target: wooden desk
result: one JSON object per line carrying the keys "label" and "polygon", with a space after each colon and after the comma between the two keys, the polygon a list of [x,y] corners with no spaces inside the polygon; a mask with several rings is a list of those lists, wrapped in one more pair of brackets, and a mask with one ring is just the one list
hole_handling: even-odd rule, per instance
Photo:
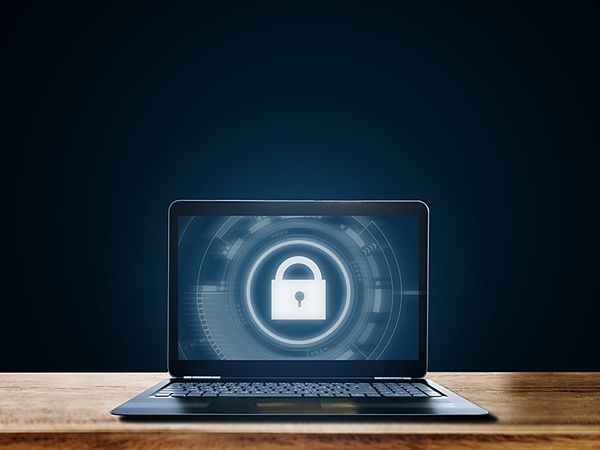
{"label": "wooden desk", "polygon": [[234,448],[240,450],[252,448],[268,449],[297,447],[314,449],[357,448],[381,449],[420,448],[445,449],[454,447],[507,449],[512,448],[600,448],[600,373],[432,373],[429,377],[487,409],[497,418],[486,422],[466,422],[431,420],[350,422],[346,421],[291,421],[287,422],[183,420],[175,421],[142,421],[122,420],[109,414],[110,409],[164,378],[165,374],[146,373],[54,374],[0,374],[0,448],[99,448],[103,447],[153,449],[176,448]]}

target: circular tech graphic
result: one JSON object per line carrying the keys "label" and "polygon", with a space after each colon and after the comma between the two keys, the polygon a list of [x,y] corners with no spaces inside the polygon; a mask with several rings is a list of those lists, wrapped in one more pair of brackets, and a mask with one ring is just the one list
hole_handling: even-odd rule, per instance
{"label": "circular tech graphic", "polygon": [[397,256],[381,228],[369,217],[337,216],[234,216],[213,219],[210,228],[197,217],[190,218],[180,228],[179,243],[185,238],[199,250],[193,254],[194,286],[184,286],[182,318],[191,327],[186,340],[180,340],[180,352],[184,358],[194,359],[192,355],[211,351],[214,358],[234,360],[289,359],[379,359],[386,351],[398,326],[403,298],[402,276]]}
{"label": "circular tech graphic", "polygon": [[[317,343],[325,339],[339,329],[348,315],[350,307],[352,290],[348,273],[342,262],[336,254],[322,244],[305,239],[293,239],[280,242],[272,246],[262,253],[253,264],[246,280],[244,293],[247,307],[253,320],[266,335],[284,344],[297,345],[308,345]],[[295,247],[294,254],[306,253],[309,249],[323,252],[325,256],[334,260],[343,278],[343,286],[340,293],[333,300],[330,295],[328,301],[327,290],[318,299],[319,305],[323,305],[326,312],[329,311],[329,317],[334,316],[335,320],[327,320],[327,313],[315,319],[303,317],[301,302],[315,301],[315,299],[306,299],[302,288],[293,289],[294,296],[276,296],[272,288],[270,304],[264,301],[265,295],[259,295],[260,305],[254,308],[252,297],[253,286],[257,270],[266,259],[279,251],[288,251]],[[274,323],[269,325],[267,320],[260,319],[258,311],[267,304],[272,312],[278,303],[287,303],[289,312],[283,324],[279,324],[282,329],[279,333],[273,330],[278,324]],[[322,328],[325,323],[325,330],[318,330],[316,336],[295,338],[282,336],[281,333],[294,334],[304,334],[309,333],[316,328]],[[286,283],[296,286],[294,279]],[[336,314],[331,314],[334,309],[342,310]],[[295,308],[294,300],[298,301],[298,308]],[[319,268],[319,277],[322,277],[322,272]],[[332,279],[328,277],[330,287]],[[334,303],[341,303],[341,307]],[[316,275],[311,271],[312,277]],[[263,281],[267,278],[263,275]],[[273,320],[273,312],[270,319]],[[320,281],[315,278],[316,282]]]}

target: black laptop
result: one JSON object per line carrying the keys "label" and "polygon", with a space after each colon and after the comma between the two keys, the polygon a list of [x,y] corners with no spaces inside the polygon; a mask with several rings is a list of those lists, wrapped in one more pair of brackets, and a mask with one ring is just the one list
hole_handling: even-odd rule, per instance
{"label": "black laptop", "polygon": [[117,415],[281,416],[286,415],[323,416],[371,415],[376,416],[484,416],[488,412],[425,377],[427,372],[428,254],[429,209],[422,201],[265,201],[183,200],[174,202],[169,209],[168,364],[170,377],[111,411]]}

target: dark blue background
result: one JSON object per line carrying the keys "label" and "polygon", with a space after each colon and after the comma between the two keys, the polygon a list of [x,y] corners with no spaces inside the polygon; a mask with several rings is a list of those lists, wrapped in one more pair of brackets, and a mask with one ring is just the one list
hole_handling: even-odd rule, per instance
{"label": "dark blue background", "polygon": [[0,370],[164,370],[166,366],[166,240],[168,203],[178,198],[421,198],[431,206],[431,269],[430,368],[434,370],[600,370],[596,345],[599,340],[597,170],[594,155],[598,150],[598,13],[585,3],[560,4],[419,2],[419,6],[370,2],[301,2],[228,3],[220,2],[162,7],[122,2],[118,7],[19,3],[18,10],[2,11],[2,249],[3,259]]}

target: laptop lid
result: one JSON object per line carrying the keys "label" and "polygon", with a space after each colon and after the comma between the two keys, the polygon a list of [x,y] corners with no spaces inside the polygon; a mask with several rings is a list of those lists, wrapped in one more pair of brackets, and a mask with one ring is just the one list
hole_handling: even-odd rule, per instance
{"label": "laptop lid", "polygon": [[353,377],[423,377],[427,369],[428,258],[429,210],[422,201],[391,201],[177,200],[169,208],[168,366],[171,376],[236,377]]}

